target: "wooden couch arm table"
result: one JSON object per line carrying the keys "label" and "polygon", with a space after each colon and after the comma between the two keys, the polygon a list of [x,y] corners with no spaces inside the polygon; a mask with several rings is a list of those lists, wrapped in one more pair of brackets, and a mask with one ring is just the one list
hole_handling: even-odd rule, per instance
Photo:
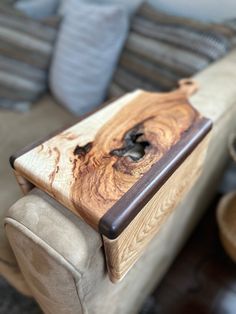
{"label": "wooden couch arm table", "polygon": [[201,116],[188,102],[188,98],[196,89],[195,82],[183,79],[180,83],[180,88],[169,93],[151,93],[139,90],[126,95],[80,121],[76,124],[60,132],[48,139],[34,145],[20,153],[12,156],[10,160],[22,189],[26,193],[35,185],[50,195],[89,224],[101,234],[103,238],[107,264],[110,278],[114,282],[122,278],[143,252],[148,243],[159,230],[167,218],[196,180],[200,173],[208,143],[208,134],[212,124],[210,120]]}

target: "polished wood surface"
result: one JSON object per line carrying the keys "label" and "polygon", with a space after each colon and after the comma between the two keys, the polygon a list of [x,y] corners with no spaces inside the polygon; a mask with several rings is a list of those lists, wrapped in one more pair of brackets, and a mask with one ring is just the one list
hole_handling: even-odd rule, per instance
{"label": "polished wood surface", "polygon": [[158,233],[174,209],[181,201],[186,194],[193,186],[200,174],[207,150],[210,134],[202,141],[181,165],[171,176],[146,205],[142,209],[123,232],[114,241],[103,236],[106,257],[110,279],[114,282],[121,280],[137,261],[142,254],[145,253],[145,249],[154,236]]}
{"label": "polished wood surface", "polygon": [[178,89],[168,93],[151,93],[140,90],[126,95],[70,127],[56,134],[52,137],[27,150],[21,155],[17,155],[11,159],[17,179],[24,193],[31,189],[34,185],[43,190],[79,216],[103,235],[106,258],[110,279],[115,282],[123,278],[144,251],[149,242],[157,233],[168,217],[194,183],[199,176],[207,150],[209,137],[207,135],[212,125],[211,121],[201,116],[188,102],[188,97],[196,91],[197,85],[192,80],[182,80]]}
{"label": "polished wood surface", "polygon": [[[187,99],[197,88],[192,81],[181,81],[179,89],[169,93],[152,93],[141,91],[137,91],[125,96],[93,114],[71,127],[56,135],[15,159],[13,163],[18,177],[22,176],[36,186],[42,189],[81,217],[97,230],[100,221],[111,208],[117,205],[124,195],[128,194],[129,200],[126,205],[132,202],[139,194],[136,184],[156,164],[161,161],[165,172],[170,176],[173,169],[168,168],[169,164],[168,155],[170,151],[181,158],[175,160],[175,167],[182,162],[209,130],[210,126],[209,120],[204,119],[189,103]],[[123,226],[118,226],[114,236],[116,237],[137,214],[141,207],[136,206],[129,215],[124,215],[125,205],[119,210],[117,220],[123,215],[126,218],[122,222]],[[101,233],[106,233],[105,222],[99,229]],[[182,143],[187,133],[189,137],[189,143]],[[193,137],[193,145],[186,150]],[[184,151],[184,156],[178,155],[180,151]],[[106,236],[110,237],[109,231]],[[200,134],[196,133],[200,130]]]}

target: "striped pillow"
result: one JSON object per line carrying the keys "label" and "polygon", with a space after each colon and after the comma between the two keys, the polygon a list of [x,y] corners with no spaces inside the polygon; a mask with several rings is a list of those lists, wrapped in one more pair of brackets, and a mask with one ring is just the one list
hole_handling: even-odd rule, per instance
{"label": "striped pillow", "polygon": [[138,11],[131,23],[131,32],[130,32],[116,72],[113,79],[109,92],[110,97],[118,96],[131,90],[138,88],[143,88],[151,91],[156,90],[167,91],[176,87],[178,79],[191,76],[206,67],[212,62],[224,56],[231,47],[236,33],[226,25],[222,24],[217,24],[205,23],[181,17],[172,16],[159,11],[150,5],[145,3]]}
{"label": "striped pillow", "polygon": [[47,89],[47,79],[48,69],[52,53],[53,45],[57,32],[56,28],[50,25],[46,22],[41,22],[33,20],[22,13],[9,6],[4,5],[0,5],[0,107],[9,108],[23,109],[27,108],[26,104],[36,100]]}
{"label": "striped pillow", "polygon": [[128,18],[126,13],[121,9],[114,5],[102,5],[88,4],[75,0],[66,0],[63,5],[64,15],[55,49],[54,56],[50,71],[50,87],[54,95],[59,102],[74,113],[79,115],[91,110],[102,102],[106,95],[107,88],[112,76],[120,52],[127,35],[128,29]]}

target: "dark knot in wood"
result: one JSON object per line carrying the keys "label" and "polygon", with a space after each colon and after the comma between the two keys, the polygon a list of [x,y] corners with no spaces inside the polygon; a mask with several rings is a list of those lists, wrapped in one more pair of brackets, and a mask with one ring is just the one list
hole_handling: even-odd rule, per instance
{"label": "dark knot in wood", "polygon": [[144,133],[140,130],[142,129],[142,125],[140,124],[138,125],[137,125],[126,133],[124,137],[124,146],[121,148],[112,150],[110,153],[112,156],[125,157],[130,157],[133,161],[137,161],[141,159],[145,154],[145,148],[151,145],[148,141],[144,140]]}
{"label": "dark knot in wood", "polygon": [[73,152],[73,154],[79,157],[82,156],[84,157],[91,149],[92,147],[92,142],[87,143],[86,145],[82,146],[77,145]]}

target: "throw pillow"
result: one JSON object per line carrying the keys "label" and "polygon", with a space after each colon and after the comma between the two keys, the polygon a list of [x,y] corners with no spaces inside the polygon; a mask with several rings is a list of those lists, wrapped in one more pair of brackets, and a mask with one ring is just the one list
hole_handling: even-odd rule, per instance
{"label": "throw pillow", "polygon": [[47,73],[52,53],[53,45],[57,32],[54,27],[47,25],[47,23],[35,21],[12,7],[4,5],[0,5],[0,107],[17,108],[27,108],[26,104],[35,100],[47,89]]}
{"label": "throw pillow", "polygon": [[[148,4],[144,4],[138,11],[134,17],[131,24],[131,31],[129,35],[119,62],[117,70],[113,78],[113,81],[109,91],[109,96],[117,96],[121,92],[129,92],[131,88],[147,88],[152,91],[154,86],[158,90],[167,91],[176,87],[178,79],[191,76],[203,69],[212,62],[222,57],[232,46],[232,39],[235,38],[235,32],[226,25],[222,24],[217,24],[205,23],[181,17],[172,16],[159,11]],[[123,79],[121,73],[125,73],[130,79],[128,85]]]}
{"label": "throw pillow", "polygon": [[105,98],[108,85],[112,77],[116,63],[127,34],[128,28],[128,21],[127,14],[119,7],[112,5],[102,5],[86,4],[76,0],[67,0],[64,4],[64,15],[54,52],[54,55],[50,71],[50,87],[54,95],[60,103],[77,115],[82,114],[91,110],[102,102]]}

